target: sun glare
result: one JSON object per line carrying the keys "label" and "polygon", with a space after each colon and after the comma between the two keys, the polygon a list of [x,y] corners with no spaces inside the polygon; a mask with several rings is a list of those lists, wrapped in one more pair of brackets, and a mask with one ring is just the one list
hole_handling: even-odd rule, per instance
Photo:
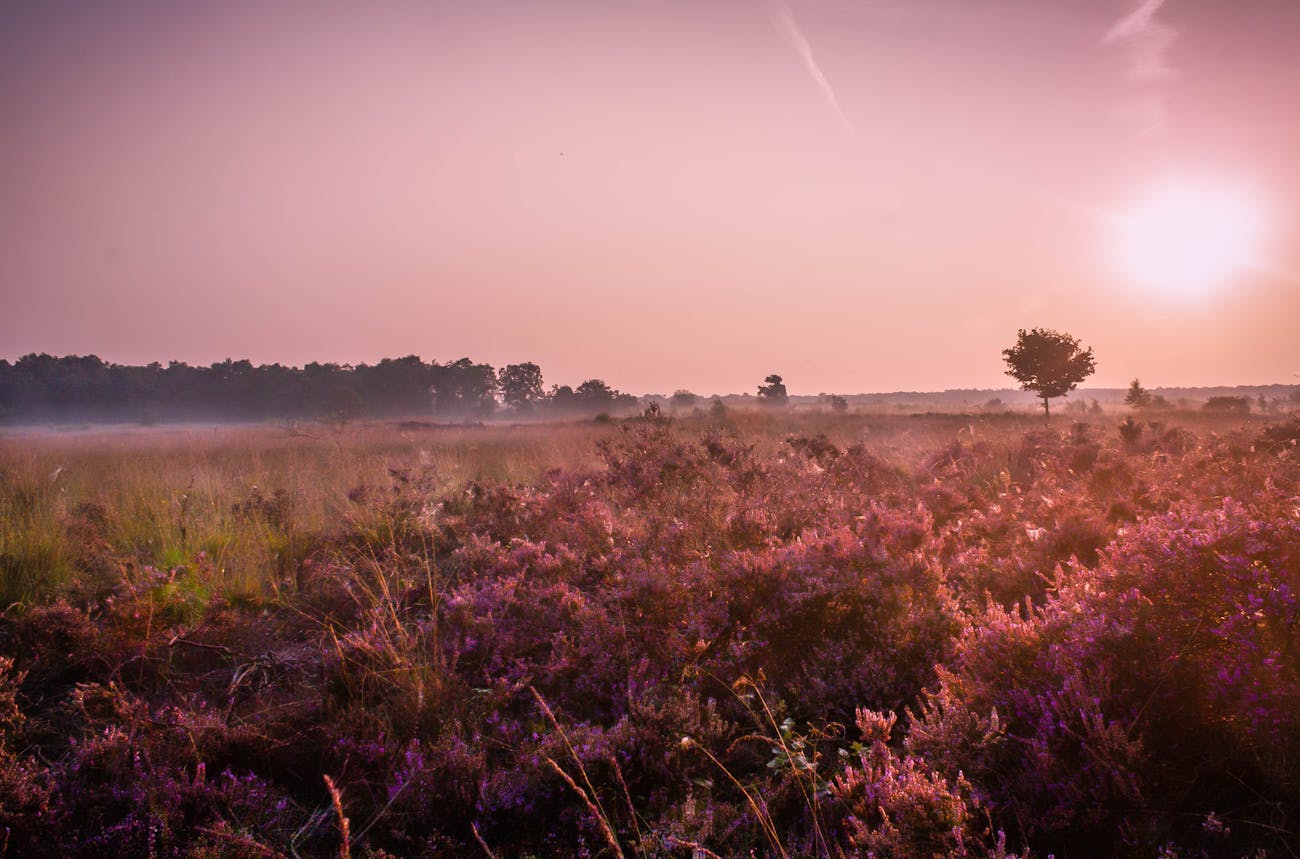
{"label": "sun glare", "polygon": [[1259,264],[1258,254],[1262,222],[1259,207],[1248,195],[1233,190],[1187,186],[1170,186],[1151,196],[1131,211],[1121,223],[1123,259],[1131,275],[1144,285],[1165,292],[1186,295],[1200,295],[1231,280],[1237,274]]}

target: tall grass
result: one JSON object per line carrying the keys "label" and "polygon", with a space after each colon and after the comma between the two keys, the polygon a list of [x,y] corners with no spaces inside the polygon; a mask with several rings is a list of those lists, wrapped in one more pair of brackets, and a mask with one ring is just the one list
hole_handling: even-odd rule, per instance
{"label": "tall grass", "polygon": [[[444,495],[472,481],[529,484],[551,469],[585,470],[599,465],[597,443],[619,433],[619,423],[585,421],[548,424],[465,426],[377,423],[341,427],[325,425],[168,427],[8,433],[0,436],[0,604],[31,601],[70,583],[107,584],[150,567],[166,571],[189,564],[202,552],[216,577],[204,584],[215,591],[251,599],[280,589],[312,547],[352,527],[364,501],[390,490],[394,472],[418,473],[430,495]],[[1011,439],[1042,426],[1034,415],[898,415],[732,410],[723,417],[680,420],[686,433],[720,425],[750,442],[760,455],[776,455],[788,435],[821,436],[839,447],[865,442],[876,457],[902,468],[913,468],[922,454],[956,441],[993,441],[1005,448],[1002,464],[986,477],[993,482],[1004,468],[1016,476],[1025,466]],[[1222,431],[1250,419],[1188,413],[1165,418],[1200,431]],[[1064,417],[1054,426],[1063,431],[1071,423]],[[1093,418],[1100,428],[1115,421]]]}
{"label": "tall grass", "polygon": [[609,426],[582,424],[404,429],[392,423],[333,430],[326,426],[279,428],[155,428],[0,435],[0,602],[29,601],[77,579],[129,577],[144,566],[167,570],[187,564],[200,552],[210,559],[217,578],[208,584],[222,592],[252,595],[278,587],[310,547],[347,529],[361,499],[388,491],[394,471],[417,471],[427,478],[429,491],[442,494],[473,480],[515,483],[533,480],[551,467],[588,467],[595,464],[595,442],[615,431]]}

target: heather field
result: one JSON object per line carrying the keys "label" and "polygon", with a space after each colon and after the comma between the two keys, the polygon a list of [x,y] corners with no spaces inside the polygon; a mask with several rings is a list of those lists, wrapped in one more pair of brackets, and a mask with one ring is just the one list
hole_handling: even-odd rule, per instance
{"label": "heather field", "polygon": [[270,857],[545,856],[693,857],[1288,857],[1300,847],[1300,418],[1179,413],[1067,416],[804,414],[773,411],[523,425],[446,426],[406,423],[9,432],[0,438],[0,850],[14,856]]}

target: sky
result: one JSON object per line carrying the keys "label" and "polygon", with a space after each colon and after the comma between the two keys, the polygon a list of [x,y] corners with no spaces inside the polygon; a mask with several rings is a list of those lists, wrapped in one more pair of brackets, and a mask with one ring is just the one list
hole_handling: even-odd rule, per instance
{"label": "sky", "polygon": [[374,362],[384,357],[540,364],[549,385],[598,377],[629,393],[751,391],[773,372],[796,394],[1010,387],[1001,353],[1024,327],[1070,332],[1096,351],[1094,386],[1295,383],[1300,361],[1300,9],[1297,0],[528,0],[119,2],[0,0],[0,359],[36,352],[97,355],[111,362]]}

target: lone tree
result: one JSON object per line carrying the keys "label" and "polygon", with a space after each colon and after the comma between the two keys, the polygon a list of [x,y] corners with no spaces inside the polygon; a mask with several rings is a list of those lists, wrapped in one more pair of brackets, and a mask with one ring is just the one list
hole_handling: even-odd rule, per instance
{"label": "lone tree", "polygon": [[692,408],[697,404],[699,397],[691,391],[684,389],[678,389],[672,396],[670,401],[672,406],[675,410],[683,410]]}
{"label": "lone tree", "polygon": [[1035,328],[1027,332],[1023,329],[1019,330],[1017,344],[1003,351],[1008,368],[1007,374],[1015,378],[1024,390],[1034,391],[1042,398],[1046,419],[1050,418],[1049,399],[1065,395],[1095,371],[1095,362],[1091,348],[1083,349],[1077,339],[1067,334],[1048,329]]}
{"label": "lone tree", "polygon": [[763,403],[775,405],[784,405],[789,397],[781,375],[772,374],[765,378],[765,384],[758,387],[758,395]]}
{"label": "lone tree", "polygon": [[1152,404],[1152,395],[1141,384],[1139,379],[1135,378],[1131,383],[1124,400],[1125,404],[1138,409],[1142,409],[1149,408]]}

